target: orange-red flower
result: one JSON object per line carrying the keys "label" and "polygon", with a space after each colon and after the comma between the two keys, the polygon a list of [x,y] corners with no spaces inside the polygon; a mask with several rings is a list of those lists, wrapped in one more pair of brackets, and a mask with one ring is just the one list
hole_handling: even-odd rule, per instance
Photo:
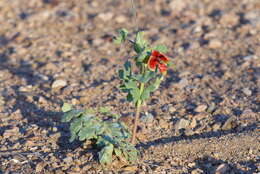
{"label": "orange-red flower", "polygon": [[155,71],[157,66],[158,66],[159,71],[162,73],[166,73],[167,69],[167,63],[169,62],[169,58],[162,54],[158,51],[157,50],[153,50],[150,57],[149,56],[148,63],[148,67],[151,71]]}

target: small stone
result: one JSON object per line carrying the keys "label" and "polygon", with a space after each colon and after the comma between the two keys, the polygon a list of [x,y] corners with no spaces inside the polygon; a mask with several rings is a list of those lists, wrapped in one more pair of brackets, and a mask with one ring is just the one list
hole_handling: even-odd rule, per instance
{"label": "small stone", "polygon": [[47,101],[44,97],[40,96],[38,102],[42,104],[47,104]]}
{"label": "small stone", "polygon": [[106,21],[108,21],[112,19],[114,15],[113,14],[112,12],[108,12],[104,13],[100,13],[98,16],[101,20]]}
{"label": "small stone", "polygon": [[197,114],[193,117],[197,120],[202,120],[208,117],[208,113],[202,112],[202,113]]}
{"label": "small stone", "polygon": [[57,139],[61,137],[61,133],[59,132],[52,134],[50,136],[51,139]]}
{"label": "small stone", "polygon": [[243,90],[242,90],[245,95],[250,96],[252,95],[252,91],[248,88],[243,88]]}
{"label": "small stone", "polygon": [[52,83],[52,87],[53,89],[62,88],[66,86],[67,84],[68,83],[64,80],[59,79],[61,80],[56,80]]}
{"label": "small stone", "polygon": [[223,15],[220,20],[220,24],[221,24],[226,27],[231,27],[237,25],[239,22],[239,16],[233,13],[229,13],[224,15]]}
{"label": "small stone", "polygon": [[23,86],[19,87],[19,91],[22,92],[28,92],[32,91],[32,85],[27,85],[29,86]]}
{"label": "small stone", "polygon": [[173,0],[175,1],[171,1],[171,3],[169,5],[171,9],[172,9],[174,13],[178,13],[182,11],[186,6],[186,4],[188,3],[183,0]]}
{"label": "small stone", "polygon": [[195,118],[193,118],[190,124],[190,126],[192,129],[196,127],[197,126],[197,122]]}
{"label": "small stone", "polygon": [[15,136],[18,138],[18,137],[16,136],[20,134],[19,129],[18,127],[13,127],[12,129],[8,129],[4,131],[3,136],[3,138],[9,138]]}
{"label": "small stone", "polygon": [[198,113],[206,111],[207,107],[207,105],[203,104],[198,106],[197,106],[195,110],[195,112],[199,112]]}
{"label": "small stone", "polygon": [[170,106],[169,108],[169,112],[172,113],[176,112],[176,108],[174,106]]}
{"label": "small stone", "polygon": [[35,170],[36,173],[38,173],[42,171],[44,167],[45,166],[43,162],[41,162],[37,164]]}
{"label": "small stone", "polygon": [[196,166],[196,163],[194,162],[191,163],[190,164],[189,162],[188,167],[192,168]]}
{"label": "small stone", "polygon": [[117,23],[123,23],[127,21],[127,19],[124,15],[120,15],[116,17],[115,20]]}
{"label": "small stone", "polygon": [[169,126],[168,122],[166,120],[162,119],[160,120],[159,121],[159,126],[164,129],[167,129]]}
{"label": "small stone", "polygon": [[72,157],[67,157],[63,159],[64,162],[68,164],[71,163],[72,163],[73,159]]}
{"label": "small stone", "polygon": [[228,119],[227,120],[222,127],[222,130],[229,130],[236,127],[237,123],[236,122],[236,117],[233,116]]}
{"label": "small stone", "polygon": [[140,120],[145,123],[152,123],[154,120],[154,116],[152,114],[148,113],[146,113],[146,114],[142,116]]}
{"label": "small stone", "polygon": [[191,174],[203,174],[204,172],[204,171],[198,168],[193,170],[192,169]]}
{"label": "small stone", "polygon": [[123,167],[123,171],[131,172],[135,172],[138,168],[137,166],[128,166],[124,168]]}
{"label": "small stone", "polygon": [[187,78],[184,78],[180,80],[179,83],[176,84],[176,87],[180,89],[182,89],[187,86],[188,86],[189,83]]}
{"label": "small stone", "polygon": [[187,128],[189,125],[190,121],[185,119],[180,119],[180,121],[179,119],[175,125],[175,129],[178,130]]}
{"label": "small stone", "polygon": [[218,131],[221,127],[221,123],[219,122],[217,123],[215,123],[212,127],[213,131]]}
{"label": "small stone", "polygon": [[209,44],[209,48],[214,49],[216,49],[221,48],[222,44],[222,42],[216,39],[212,39],[214,40],[210,40]]}
{"label": "small stone", "polygon": [[216,170],[215,174],[226,174],[228,172],[229,168],[230,167],[226,164],[222,164],[218,166]]}

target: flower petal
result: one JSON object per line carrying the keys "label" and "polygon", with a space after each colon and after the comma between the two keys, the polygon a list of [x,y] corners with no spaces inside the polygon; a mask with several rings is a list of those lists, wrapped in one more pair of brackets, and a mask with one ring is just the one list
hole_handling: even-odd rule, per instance
{"label": "flower petal", "polygon": [[167,70],[167,65],[163,63],[160,63],[159,65],[158,63],[158,67],[161,73],[165,73]]}
{"label": "flower petal", "polygon": [[151,55],[148,61],[148,67],[151,71],[155,71],[156,67],[159,62],[157,58],[158,57],[156,57],[152,55]]}

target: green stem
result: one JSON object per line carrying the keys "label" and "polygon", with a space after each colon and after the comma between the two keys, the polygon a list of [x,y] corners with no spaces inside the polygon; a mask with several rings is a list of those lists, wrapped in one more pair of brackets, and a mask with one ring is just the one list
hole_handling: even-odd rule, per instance
{"label": "green stem", "polygon": [[[140,85],[140,97],[137,102],[136,105],[136,110],[134,123],[134,127],[132,133],[132,138],[131,143],[134,144],[135,144],[136,137],[136,133],[139,119],[141,110],[142,102],[141,97],[143,93],[145,85],[146,84],[142,83]],[[145,68],[142,64],[141,73],[144,74],[145,72]]]}

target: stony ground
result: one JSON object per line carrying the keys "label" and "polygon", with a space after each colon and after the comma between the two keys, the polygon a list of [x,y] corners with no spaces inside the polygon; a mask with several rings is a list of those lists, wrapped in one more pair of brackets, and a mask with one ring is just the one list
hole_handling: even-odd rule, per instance
{"label": "stony ground", "polygon": [[174,65],[160,89],[153,94],[141,116],[141,128],[138,134],[140,142],[137,146],[141,153],[139,164],[105,171],[97,163],[96,152],[87,148],[80,142],[69,143],[68,125],[60,122],[62,102],[69,102],[80,108],[90,106],[109,106],[122,115],[122,119],[130,126],[134,108],[125,101],[125,96],[117,88],[120,82],[117,77],[116,72],[129,57],[129,48],[120,48],[112,43],[112,37],[118,29],[123,27],[133,31],[136,27],[131,8],[131,1],[107,0],[32,0],[28,1],[18,0],[0,0],[0,149],[0,173],[6,174],[53,173],[136,173],[140,174],[151,173],[190,173],[194,174],[209,173],[251,174],[260,172],[260,146],[259,131],[260,109],[260,0],[146,0],[138,1],[136,9],[138,13],[137,23],[146,33],[147,38],[154,44],[165,43],[170,49],[168,56],[172,58]]}

